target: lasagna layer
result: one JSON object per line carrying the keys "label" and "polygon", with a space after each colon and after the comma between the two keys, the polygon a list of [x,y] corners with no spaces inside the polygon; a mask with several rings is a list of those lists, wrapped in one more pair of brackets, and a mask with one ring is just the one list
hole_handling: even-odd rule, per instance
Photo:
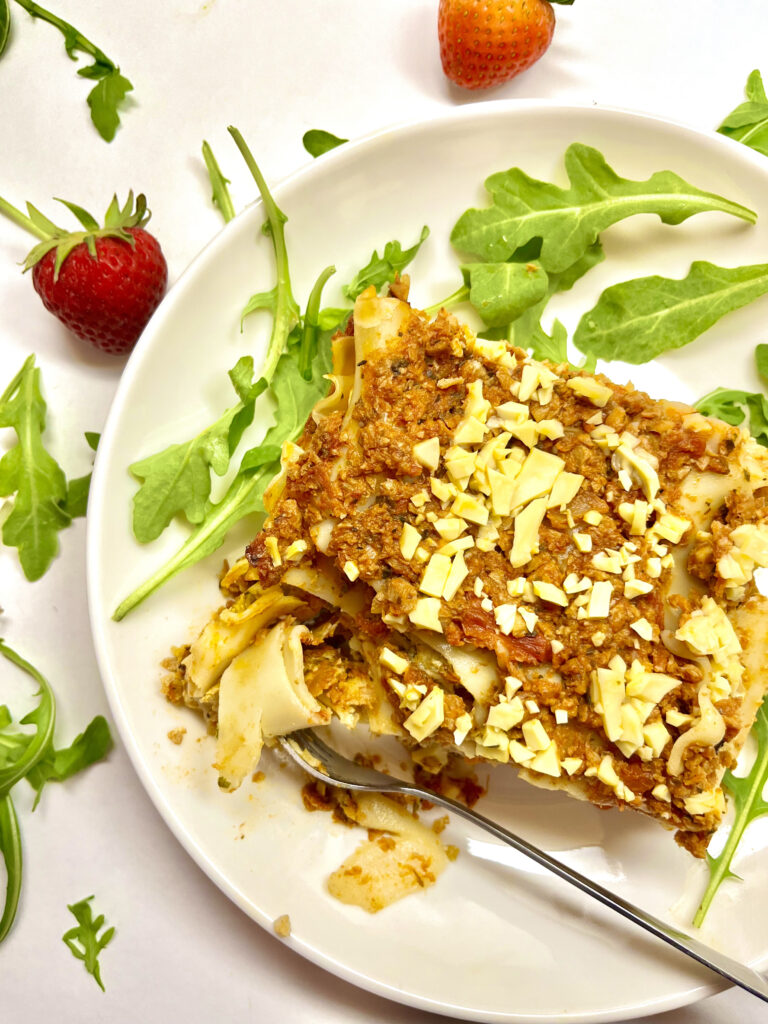
{"label": "lasagna layer", "polygon": [[380,298],[369,289],[355,303],[354,332],[335,338],[331,393],[315,409],[298,443],[283,450],[283,470],[267,492],[265,525],[221,582],[228,600],[180,661],[174,691],[219,722],[218,770],[234,786],[252,769],[264,739],[336,717],[351,727],[364,719],[373,732],[400,735],[421,767],[437,773],[452,758],[510,763],[530,782],[557,787],[596,804],[641,810],[678,831],[682,843],[699,855],[725,809],[721,777],[734,763],[767,686],[763,671],[768,602],[757,593],[753,572],[768,565],[768,455],[745,431],[570,366],[538,362],[504,342],[482,340],[444,310],[433,321],[397,297]]}

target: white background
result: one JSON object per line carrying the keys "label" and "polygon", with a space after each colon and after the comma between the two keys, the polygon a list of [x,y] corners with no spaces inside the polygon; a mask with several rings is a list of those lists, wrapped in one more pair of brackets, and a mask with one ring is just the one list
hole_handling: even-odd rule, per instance
{"label": "white background", "polygon": [[[199,153],[203,137],[210,141],[229,174],[238,210],[255,192],[225,133],[229,122],[241,128],[269,181],[275,182],[309,160],[300,143],[305,130],[317,126],[353,139],[396,121],[431,115],[476,98],[447,84],[440,69],[435,28],[437,0],[133,0],[119,4],[92,0],[51,0],[51,4],[110,55],[135,85],[134,98],[113,144],[106,145],[90,126],[85,100],[89,84],[77,78],[54,29],[31,19],[12,2],[12,38],[0,64],[0,194],[18,206],[28,199],[50,214],[59,195],[101,214],[113,192],[145,191],[153,211],[152,229],[163,244],[172,282],[219,227]],[[119,743],[107,762],[60,787],[51,786],[33,816],[21,785],[17,790],[25,853],[24,889],[16,926],[0,950],[0,1017],[8,1024],[54,1020],[200,1024],[221,1018],[349,1024],[385,1020],[400,1024],[438,1020],[359,991],[302,960],[246,918],[210,883],[178,845],[146,797]],[[744,0],[727,8],[721,0],[576,1],[574,7],[558,7],[555,41],[541,62],[517,80],[477,99],[531,97],[612,105],[660,114],[702,128],[712,128],[742,97],[744,81],[752,67],[767,68],[768,10],[762,0]],[[17,265],[33,242],[16,227],[0,219],[0,392],[30,351],[37,354],[49,407],[48,443],[70,477],[87,471],[91,459],[81,433],[102,427],[123,363],[86,349],[47,314]],[[18,569],[15,552],[0,550],[0,634],[51,678],[60,700],[58,736],[66,742],[95,714],[108,712],[89,639],[84,563],[85,527],[82,520],[61,535],[62,553],[42,581],[30,585]],[[106,996],[71,956],[59,938],[71,921],[65,905],[91,893],[119,934],[102,957]],[[765,1019],[764,1007],[742,993],[729,992],[653,1020],[667,1024],[752,1024]],[[16,675],[0,665],[0,703],[24,691]]]}

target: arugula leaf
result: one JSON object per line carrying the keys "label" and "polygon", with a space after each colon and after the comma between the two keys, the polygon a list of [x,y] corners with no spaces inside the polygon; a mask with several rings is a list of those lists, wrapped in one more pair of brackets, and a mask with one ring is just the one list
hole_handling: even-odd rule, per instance
{"label": "arugula leaf", "polygon": [[98,935],[104,924],[104,914],[94,918],[90,901],[95,897],[91,896],[67,907],[78,923],[61,937],[76,958],[83,961],[86,969],[94,978],[101,989],[105,991],[100,972],[99,955],[114,937],[115,927],[110,927]]}
{"label": "arugula leaf", "polygon": [[337,147],[349,141],[348,139],[340,138],[329,132],[322,130],[313,129],[306,132],[303,137],[302,142],[305,149],[312,157],[316,158]]}
{"label": "arugula leaf", "polygon": [[326,331],[341,327],[346,321],[352,312],[351,308],[327,307],[319,312],[317,320],[317,327],[322,331]]}
{"label": "arugula leaf", "polygon": [[301,343],[299,355],[299,372],[306,381],[312,380],[312,364],[316,355],[319,327],[320,305],[323,289],[328,279],[337,271],[333,265],[327,267],[321,272],[310,293],[303,321]]}
{"label": "arugula leaf", "polygon": [[559,320],[555,319],[552,325],[552,334],[548,336],[539,323],[535,328],[530,346],[534,359],[544,359],[556,364],[568,363],[567,348],[567,330]]}
{"label": "arugula leaf", "polygon": [[33,807],[37,807],[43,787],[47,781],[63,781],[106,755],[113,745],[107,722],[98,715],[67,749],[54,750],[53,745],[56,705],[54,694],[47,680],[30,664],[0,639],[0,655],[19,667],[37,682],[39,701],[36,707],[21,720],[20,724],[34,726],[34,732],[9,731],[11,716],[6,705],[0,706],[0,851],[5,862],[7,879],[4,907],[0,921],[0,943],[6,937],[14,921],[20,893],[22,877],[22,850],[18,824],[11,796],[11,789],[24,777],[37,792]]}
{"label": "arugula leaf", "polygon": [[81,477],[72,479],[67,482],[67,492],[62,508],[67,516],[72,519],[86,516],[91,478],[90,473]]}
{"label": "arugula leaf", "polygon": [[764,395],[740,390],[717,388],[696,403],[695,408],[705,415],[713,416],[733,425],[741,425],[747,418],[750,431],[757,441],[768,448],[768,401]]}
{"label": "arugula leaf", "polygon": [[30,664],[0,639],[0,655],[15,664],[35,680],[39,687],[37,694],[40,698],[38,705],[21,720],[21,724],[35,726],[35,732],[29,736],[24,736],[25,741],[18,756],[0,767],[0,798],[11,791],[14,785],[28,773],[42,758],[51,744],[55,723],[56,706],[54,694],[45,678]]}
{"label": "arugula leaf", "polygon": [[131,465],[130,470],[143,483],[133,498],[133,532],[139,542],[146,543],[157,538],[177,514],[181,513],[193,524],[201,522],[205,514],[211,488],[211,471],[220,476],[224,474],[245,429],[253,419],[255,399],[267,386],[263,379],[252,383],[253,358],[244,356],[230,372],[230,378],[241,400],[238,404],[228,409],[210,426],[188,441],[172,445]]}
{"label": "arugula leaf", "polygon": [[764,379],[768,384],[768,344],[758,344],[756,347],[755,358],[757,371]]}
{"label": "arugula leaf", "polygon": [[[14,0],[31,16],[51,24],[62,33],[67,54],[74,61],[78,52],[90,57],[93,62],[78,69],[78,76],[97,81],[87,98],[92,121],[100,135],[108,142],[112,141],[120,122],[118,109],[128,92],[132,91],[133,87],[130,81],[120,74],[120,70],[108,56],[73,26],[31,0]],[[0,34],[2,29],[0,16]]]}
{"label": "arugula leaf", "polygon": [[695,261],[683,279],[669,279],[654,275],[617,284],[605,290],[594,308],[582,316],[574,336],[575,345],[582,351],[607,360],[621,360],[634,364],[645,363],[661,353],[684,346],[692,341],[727,313],[741,307],[768,292],[768,264],[723,269],[706,261]]}
{"label": "arugula leaf", "polygon": [[83,732],[78,735],[68,747],[56,750],[51,745],[46,751],[44,755],[26,775],[26,780],[36,791],[36,796],[33,806],[33,810],[37,807],[45,784],[50,781],[62,782],[102,759],[111,751],[114,745],[109,727],[104,716],[98,715],[91,721]]}
{"label": "arugula leaf", "polygon": [[485,323],[489,326],[503,326],[515,320],[531,307],[541,301],[548,292],[548,276],[538,263],[505,262],[501,263],[474,263],[463,265],[461,269],[469,289],[469,300]]}
{"label": "arugula leaf", "polygon": [[730,879],[740,880],[731,870],[733,857],[748,825],[757,818],[768,813],[768,802],[763,797],[763,791],[768,781],[768,704],[764,701],[757,713],[752,732],[757,742],[758,751],[754,764],[746,776],[736,776],[730,770],[726,771],[723,781],[733,800],[735,811],[735,817],[725,845],[717,858],[707,854],[707,862],[710,873],[709,882],[693,920],[694,927],[700,927],[715,895],[723,881]]}
{"label": "arugula leaf", "polygon": [[0,851],[4,860],[6,872],[6,890],[2,916],[0,916],[0,944],[4,940],[13,925],[19,901],[22,879],[22,850],[20,833],[13,803],[10,794],[6,793],[0,800]]}
{"label": "arugula leaf", "polygon": [[35,581],[43,575],[58,552],[58,532],[70,524],[70,517],[64,509],[67,493],[66,479],[59,465],[45,448],[42,439],[46,417],[46,406],[40,390],[40,370],[35,367],[35,358],[33,354],[27,358],[20,371],[0,397],[0,426],[15,429],[18,443],[0,459],[0,497],[15,494],[12,511],[3,524],[2,539],[7,546],[17,548],[24,573],[28,580]]}
{"label": "arugula leaf", "polygon": [[425,224],[416,243],[408,249],[403,250],[400,242],[396,240],[386,242],[381,257],[375,249],[369,261],[342,290],[345,297],[353,302],[362,291],[372,285],[378,290],[384,285],[392,282],[397,274],[401,273],[415,257],[429,234],[429,229]]}
{"label": "arugula leaf", "polygon": [[768,101],[760,72],[757,68],[749,74],[745,89],[747,101],[736,107],[724,120],[718,128],[718,132],[737,140],[763,154],[768,156]]}
{"label": "arugula leaf", "polygon": [[261,172],[238,129],[230,126],[228,130],[245,161],[257,185],[268,220],[264,226],[265,232],[271,237],[274,249],[276,266],[276,284],[271,291],[253,296],[242,313],[243,318],[256,309],[269,308],[273,314],[273,323],[263,373],[266,383],[270,383],[290,333],[299,321],[299,308],[292,294],[284,228],[287,218],[274,201]]}
{"label": "arugula leaf", "polygon": [[665,224],[678,224],[694,214],[709,211],[720,211],[754,222],[757,214],[740,205],[692,186],[671,171],[657,172],[646,181],[634,181],[619,177],[596,149],[577,143],[567,147],[565,165],[570,182],[568,190],[530,177],[518,168],[492,175],[484,182],[493,202],[484,210],[468,209],[458,220],[451,233],[451,241],[457,248],[490,262],[506,260],[516,248],[535,237],[542,238],[540,263],[547,272],[562,272],[578,260],[604,229],[629,216],[641,213],[656,213]]}
{"label": "arugula leaf", "polygon": [[10,12],[8,0],[0,0],[0,56],[6,48],[10,30]]}
{"label": "arugula leaf", "polygon": [[227,185],[231,183],[223,174],[207,141],[202,142],[202,151],[212,190],[212,203],[219,209],[226,224],[235,217],[234,206]]}
{"label": "arugula leaf", "polygon": [[305,380],[299,369],[300,341],[296,331],[288,349],[281,357],[271,385],[271,391],[277,403],[277,417],[274,425],[266,434],[261,444],[245,453],[238,472],[221,501],[207,505],[204,518],[175,554],[122,602],[112,616],[117,622],[174,575],[217,550],[234,524],[250,513],[263,514],[262,496],[266,488],[279,469],[279,450],[285,441],[294,439],[300,434],[313,407],[327,393],[328,383],[325,377],[332,367],[330,340],[332,330],[319,337],[310,381]]}
{"label": "arugula leaf", "polygon": [[103,139],[108,142],[112,141],[120,124],[118,108],[125,98],[128,92],[133,90],[133,84],[114,67],[102,76],[87,97],[87,103],[90,109],[92,122]]}

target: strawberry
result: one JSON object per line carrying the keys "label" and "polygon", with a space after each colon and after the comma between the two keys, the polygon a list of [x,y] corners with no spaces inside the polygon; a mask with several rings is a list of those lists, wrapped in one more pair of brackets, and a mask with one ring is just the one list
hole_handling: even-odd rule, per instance
{"label": "strawberry", "polygon": [[84,227],[82,231],[68,232],[58,227],[28,203],[29,218],[0,198],[0,210],[42,240],[27,254],[24,270],[33,269],[33,284],[46,308],[79,337],[105,352],[121,355],[131,350],[163,296],[167,281],[167,265],[158,242],[144,227],[150,217],[143,194],[138,196],[134,207],[133,192],[121,209],[115,195],[106,213],[103,227],[86,211],[72,203],[62,200]]}
{"label": "strawberry", "polygon": [[[551,3],[546,0],[440,0],[438,16],[438,31],[442,66],[447,77],[456,84],[469,89],[483,89],[506,82],[535,63],[549,47],[554,32],[555,18]],[[552,0],[570,5],[574,0]]]}

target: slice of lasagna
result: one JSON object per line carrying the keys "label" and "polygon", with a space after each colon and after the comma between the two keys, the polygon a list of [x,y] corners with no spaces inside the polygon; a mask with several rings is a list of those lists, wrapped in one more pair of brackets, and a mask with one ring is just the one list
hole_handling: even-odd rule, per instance
{"label": "slice of lasagna", "polygon": [[681,843],[700,856],[724,809],[721,776],[734,764],[768,684],[764,671],[768,601],[756,592],[754,569],[768,566],[768,454],[745,431],[570,366],[540,363],[502,342],[484,341],[444,311],[434,321],[396,297],[380,298],[369,289],[354,305],[354,331],[333,340],[332,392],[315,409],[299,442],[284,449],[282,471],[265,496],[269,516],[243,557],[221,579],[227,602],[180,658],[172,691],[218,727],[217,767],[225,786],[237,786],[253,769],[265,739],[337,718],[350,728],[365,720],[373,733],[399,735],[421,768],[438,774],[453,758],[509,763],[529,782],[557,787],[599,805],[638,809],[676,830]]}

